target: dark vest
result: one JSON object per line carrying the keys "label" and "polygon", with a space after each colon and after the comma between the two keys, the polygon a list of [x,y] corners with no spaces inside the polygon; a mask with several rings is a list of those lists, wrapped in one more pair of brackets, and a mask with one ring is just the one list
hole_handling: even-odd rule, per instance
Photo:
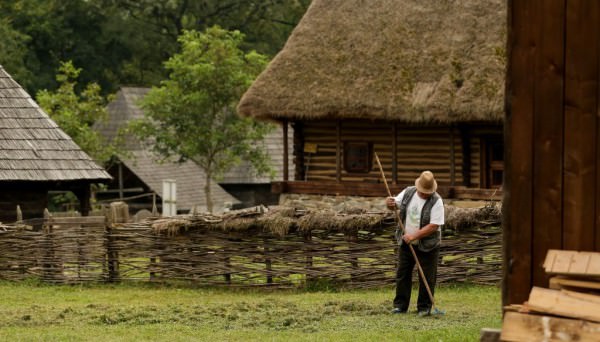
{"label": "dark vest", "polygon": [[[440,245],[442,227],[440,226],[437,231],[430,235],[419,240],[417,248],[423,252],[427,252],[432,250]],[[422,228],[430,223],[431,217],[431,212],[433,205],[442,198],[436,193],[435,193],[427,199],[421,211],[420,228]],[[407,207],[414,195],[416,195],[417,190],[415,186],[407,187],[399,208],[400,212],[400,217],[404,225],[406,224]]]}

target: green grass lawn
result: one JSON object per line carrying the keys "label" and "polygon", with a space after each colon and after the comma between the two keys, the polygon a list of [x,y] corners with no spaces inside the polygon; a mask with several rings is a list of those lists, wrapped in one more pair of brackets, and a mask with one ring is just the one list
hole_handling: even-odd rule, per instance
{"label": "green grass lawn", "polygon": [[0,304],[0,340],[5,341],[478,341],[481,327],[499,328],[501,324],[500,288],[487,286],[439,286],[436,295],[438,307],[446,311],[446,315],[438,317],[418,317],[414,314],[396,315],[390,314],[393,288],[366,290],[348,290],[313,292],[298,290],[248,290],[213,288],[200,288],[148,285],[51,286],[28,283],[14,283],[0,282],[2,297]]}

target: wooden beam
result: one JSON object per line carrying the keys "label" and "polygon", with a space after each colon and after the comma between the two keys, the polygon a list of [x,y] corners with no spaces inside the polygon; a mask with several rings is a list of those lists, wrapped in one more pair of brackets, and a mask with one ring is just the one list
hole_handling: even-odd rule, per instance
{"label": "wooden beam", "polygon": [[[548,249],[561,248],[563,230],[562,223],[563,175],[563,159],[562,154],[565,128],[563,123],[564,105],[565,35],[565,0],[534,0],[537,9],[535,16],[540,18],[535,25],[537,29],[535,33],[537,43],[533,69],[536,80],[533,91],[533,171],[532,183],[533,187],[532,201],[533,205],[532,238],[531,256],[532,260],[532,285],[547,287],[549,278],[541,268],[535,266],[543,263]],[[556,224],[547,224],[552,221]],[[522,146],[527,142],[521,142]]]}
{"label": "wooden beam", "polygon": [[303,126],[302,122],[296,121],[292,123],[293,131],[293,145],[295,165],[294,180],[304,180],[306,176],[305,172],[304,153],[304,141]]}
{"label": "wooden beam", "polygon": [[544,272],[551,275],[568,275],[577,276],[600,277],[600,253],[596,252],[585,252],[562,250],[549,250],[543,264]]}
{"label": "wooden beam", "polygon": [[82,183],[79,188],[73,190],[73,194],[74,193],[78,199],[80,206],[79,210],[82,216],[88,216],[91,209],[90,201],[91,193],[90,188],[90,184],[86,183]]}
{"label": "wooden beam", "polygon": [[122,199],[124,196],[124,189],[123,170],[123,166],[121,161],[120,160],[117,162],[118,174],[118,189],[119,199]]}
{"label": "wooden beam", "polygon": [[560,276],[556,276],[551,278],[550,277],[549,286],[550,289],[559,290],[563,289],[568,290],[572,290],[582,292],[590,291],[591,290],[596,291],[600,290],[600,282],[596,281],[591,281],[576,279],[564,278]]}
{"label": "wooden beam", "polygon": [[398,166],[397,168],[398,158],[397,154],[398,152],[398,145],[397,147],[398,141],[398,136],[397,138],[398,132],[398,126],[396,122],[395,121],[392,125],[392,184],[397,184],[398,182]]}
{"label": "wooden beam", "polygon": [[451,125],[449,129],[450,149],[450,184],[451,186],[455,186],[455,171],[456,167],[455,152],[455,146],[454,125]]}
{"label": "wooden beam", "polygon": [[577,320],[547,316],[526,314],[514,312],[507,312],[504,316],[502,330],[500,340],[503,341],[593,341],[598,339],[598,332],[600,329],[600,324]]}
{"label": "wooden beam", "polygon": [[531,258],[532,238],[532,218],[533,204],[532,200],[533,156],[533,99],[534,75],[531,71],[534,64],[534,57],[537,46],[535,31],[544,13],[538,13],[533,1],[508,0],[508,44],[507,48],[508,64],[506,90],[505,151],[505,177],[503,207],[503,280],[502,299],[503,305],[525,302],[531,287],[532,262]]}
{"label": "wooden beam", "polygon": [[469,128],[465,125],[461,125],[459,129],[460,129],[461,140],[462,148],[462,170],[463,186],[470,187],[471,185],[471,151],[470,142],[471,136],[469,132]]}
{"label": "wooden beam", "polygon": [[282,121],[283,135],[283,181],[288,181],[289,179],[289,174],[288,167],[289,169],[288,152],[288,123],[287,119]]}
{"label": "wooden beam", "polygon": [[[596,205],[594,198],[590,194],[590,189],[596,189],[596,170],[597,146],[591,142],[597,141],[597,127],[598,63],[599,15],[600,5],[599,1],[569,0],[566,5],[565,69],[564,92],[565,96],[564,123],[564,177],[563,220],[562,249],[583,250],[594,250],[594,230],[590,227],[595,227]],[[545,112],[543,120],[548,119]]]}
{"label": "wooden beam", "polygon": [[542,313],[592,321],[596,322],[600,322],[600,296],[572,291],[563,290],[559,291],[555,290],[538,287],[533,287],[526,305],[529,310]]}
{"label": "wooden beam", "polygon": [[342,165],[341,157],[342,153],[341,152],[341,148],[342,144],[341,139],[341,120],[337,120],[336,125],[336,178],[337,182],[341,182],[341,163]]}

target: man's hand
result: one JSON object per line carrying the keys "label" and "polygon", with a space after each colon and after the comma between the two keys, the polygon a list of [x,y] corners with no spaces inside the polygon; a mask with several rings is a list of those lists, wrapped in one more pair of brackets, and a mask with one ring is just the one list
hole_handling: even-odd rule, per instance
{"label": "man's hand", "polygon": [[416,236],[413,234],[404,234],[403,237],[404,242],[406,242],[408,244],[416,240]]}
{"label": "man's hand", "polygon": [[386,200],[386,205],[388,208],[388,209],[392,210],[396,209],[396,205],[395,198],[393,197],[387,197]]}

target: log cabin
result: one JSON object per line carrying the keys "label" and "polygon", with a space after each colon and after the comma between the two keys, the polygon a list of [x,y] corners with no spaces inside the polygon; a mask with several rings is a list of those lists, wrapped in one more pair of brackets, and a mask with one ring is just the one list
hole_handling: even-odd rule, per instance
{"label": "log cabin", "polygon": [[441,195],[454,198],[501,199],[503,175],[503,140],[506,14],[506,2],[499,0],[468,0],[459,2],[408,0],[314,0],[284,46],[243,96],[238,106],[239,115],[282,123],[283,145],[287,143],[287,124],[293,127],[293,154],[283,156],[284,171],[289,163],[294,163],[294,174],[284,174],[284,181],[273,183],[273,191],[333,195],[385,196],[386,192],[373,157],[376,153],[382,162],[386,177],[394,193],[413,183],[421,171],[427,169],[435,173]]}
{"label": "log cabin", "polygon": [[23,219],[41,218],[48,205],[48,191],[72,191],[79,200],[79,211],[86,216],[90,210],[90,185],[94,183],[102,183],[111,179],[110,175],[100,166],[95,163],[39,106],[21,86],[0,65],[0,222],[14,222],[17,218],[16,206],[20,207]]}

